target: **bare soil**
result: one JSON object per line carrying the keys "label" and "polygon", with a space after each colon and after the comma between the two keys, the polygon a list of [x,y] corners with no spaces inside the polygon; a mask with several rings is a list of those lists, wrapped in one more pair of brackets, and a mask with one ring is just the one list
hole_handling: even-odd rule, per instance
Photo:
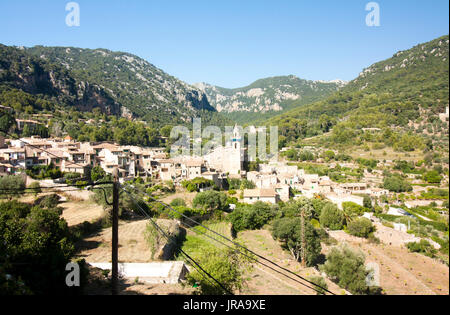
{"label": "bare soil", "polygon": [[[332,236],[339,241],[345,242],[355,249],[360,250],[366,255],[366,263],[370,262],[377,263],[380,267],[380,284],[385,294],[390,295],[449,295],[449,267],[442,263],[434,259],[415,253],[411,253],[403,247],[383,244],[377,245],[368,243],[366,240],[350,236],[345,233],[340,231],[339,233],[333,233]],[[328,252],[330,248],[326,247],[323,252]]]}
{"label": "bare soil", "polygon": [[[145,232],[148,221],[144,220],[139,221],[129,222],[120,221],[119,225],[119,262],[136,263],[142,263],[151,262],[151,255],[150,250],[145,239]],[[79,258],[84,258],[87,262],[98,263],[104,263],[111,262],[111,250],[112,228],[102,230],[98,235],[85,239],[81,245],[82,250],[78,255]]]}
{"label": "bare soil", "polygon": [[[247,231],[239,233],[237,241],[257,253],[285,268],[305,278],[315,275],[320,276],[320,272],[313,268],[303,268],[299,262],[295,261],[289,253],[283,249],[277,241],[273,240],[270,232],[266,230],[261,230],[257,231]],[[247,285],[249,286],[240,293],[244,295],[314,295],[317,293],[312,289],[307,287],[271,269],[260,264],[255,264],[254,270],[248,277]],[[336,294],[345,294],[345,291],[332,282],[326,279],[329,290]],[[262,261],[267,265],[286,274],[287,272],[275,267],[269,263]],[[307,285],[307,283],[291,274],[287,275]]]}
{"label": "bare soil", "polygon": [[82,223],[86,221],[88,222],[92,222],[104,216],[104,211],[103,207],[95,203],[88,201],[76,202],[71,201],[60,204],[64,209],[62,216],[67,222],[69,226],[74,226]]}

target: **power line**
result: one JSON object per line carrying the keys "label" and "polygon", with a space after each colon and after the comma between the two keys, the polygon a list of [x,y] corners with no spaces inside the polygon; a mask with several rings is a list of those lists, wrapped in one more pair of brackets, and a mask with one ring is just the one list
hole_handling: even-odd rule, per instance
{"label": "power line", "polygon": [[301,282],[297,279],[291,277],[291,276],[287,275],[280,271],[270,266],[247,254],[237,250],[238,249],[234,248],[227,244],[209,235],[205,232],[203,233],[199,231],[193,226],[185,222],[184,224],[193,230],[198,234],[205,236],[210,239],[217,242],[222,245],[229,248],[258,263],[265,267],[269,268],[269,269],[278,273],[314,291],[319,292],[314,288],[306,284]]}
{"label": "power line", "polygon": [[[74,189],[72,190],[68,190],[62,191],[58,190],[54,190],[42,192],[39,193],[57,193],[70,192],[81,191],[78,189]],[[36,192],[31,191],[25,192],[19,193],[21,192],[14,191],[12,192],[8,192],[9,195],[18,195],[31,194],[35,194]],[[99,190],[101,189],[99,188],[98,188]]]}
{"label": "power line", "polygon": [[[80,191],[80,189],[75,189],[55,190],[58,188],[71,188],[75,187],[84,188],[88,187],[88,190],[102,190],[104,194],[105,203],[111,207],[112,203],[108,201],[106,192],[105,187],[95,187],[98,186],[112,184],[112,182],[97,182],[92,184],[80,185],[73,185],[53,186],[45,187],[29,188],[31,187],[20,189],[0,189],[0,194],[2,193],[12,195],[18,195],[18,196],[26,194],[47,193],[60,193],[69,192]],[[56,189],[54,190],[48,190],[42,191],[42,189]],[[41,192],[38,191],[41,189]]]}
{"label": "power line", "polygon": [[237,250],[229,245],[216,239],[209,235],[205,233],[201,233],[201,232],[197,230],[192,226],[186,223],[185,223],[188,227],[193,229],[196,233],[203,235],[210,239],[215,241],[222,245],[227,247],[237,252],[261,265],[270,269],[302,285],[314,291],[319,292],[314,288],[306,284],[301,282],[297,279],[293,278],[270,266],[266,264],[247,254]]}
{"label": "power line", "polygon": [[[312,285],[333,295],[337,295],[336,294],[321,286],[312,282],[301,276],[293,272],[288,269],[281,266],[249,249],[219,233],[205,226],[189,217],[182,213],[174,209],[170,206],[160,201],[145,192],[141,192],[147,196],[151,199],[169,209],[175,212],[189,220],[195,224],[202,227],[207,230],[219,236],[229,242],[230,242],[236,246],[241,248],[245,250],[259,258],[270,263],[283,270]],[[261,261],[255,260],[257,262],[261,264]],[[137,190],[134,186],[130,186],[132,187]]]}
{"label": "power line", "polygon": [[[210,278],[217,284],[227,293],[230,295],[235,295],[222,284],[205,270],[196,261],[180,248],[179,250],[181,253],[183,255],[196,266],[205,274]],[[146,217],[150,220],[150,221],[161,234],[169,241],[169,237],[164,230],[160,227],[158,225],[142,208],[139,204],[133,197],[130,192],[129,192],[121,186],[120,187],[121,189],[130,196],[131,200],[137,205],[141,212]],[[197,267],[195,269],[198,271]]]}
{"label": "power line", "polygon": [[[181,249],[179,249],[182,255],[186,257],[186,259],[194,263],[193,267],[198,271],[198,269],[194,266],[196,266],[203,271],[202,272],[206,274],[209,278],[213,279],[224,291],[231,295],[233,295],[233,293],[231,292],[226,288],[217,280],[213,277],[206,271],[191,257],[185,252]],[[150,221],[160,233],[162,233],[165,238],[169,241],[169,236],[165,233],[163,229],[158,226],[154,221],[142,208],[135,200],[129,192],[122,187],[120,188],[129,195],[134,203],[137,205],[142,214],[150,220]],[[204,276],[200,271],[199,274],[201,274],[204,278]]]}

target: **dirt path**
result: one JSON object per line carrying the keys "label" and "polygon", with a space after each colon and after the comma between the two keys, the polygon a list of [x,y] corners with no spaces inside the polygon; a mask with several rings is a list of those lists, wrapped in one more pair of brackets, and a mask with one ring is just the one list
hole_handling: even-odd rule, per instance
{"label": "dirt path", "polygon": [[88,222],[92,222],[100,218],[104,215],[104,211],[103,207],[99,205],[89,201],[75,202],[70,201],[60,204],[64,209],[62,216],[67,222],[69,226],[74,226],[82,223],[86,221]]}
{"label": "dirt path", "polygon": [[[340,242],[345,242],[355,249],[361,250],[366,255],[366,263],[372,262],[378,264],[380,268],[380,284],[384,291],[388,295],[422,295],[449,294],[449,268],[445,265],[434,259],[415,253],[411,253],[403,247],[383,244],[379,245],[370,244],[365,240],[347,235],[344,231],[341,233],[329,233]],[[324,249],[327,253],[329,248]]]}
{"label": "dirt path", "polygon": [[[120,222],[119,227],[119,262],[140,263],[151,262],[151,254],[144,235],[147,224],[146,220],[141,221],[127,222]],[[76,256],[86,259],[87,262],[98,263],[102,263],[111,262],[111,249],[112,229],[109,228],[104,230],[97,235],[86,239],[81,243],[82,251]]]}

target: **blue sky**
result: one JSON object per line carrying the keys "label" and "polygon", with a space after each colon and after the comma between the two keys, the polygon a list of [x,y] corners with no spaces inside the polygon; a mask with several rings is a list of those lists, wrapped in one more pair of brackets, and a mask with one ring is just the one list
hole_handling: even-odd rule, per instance
{"label": "blue sky", "polygon": [[381,27],[368,27],[365,22],[367,13],[365,7],[369,0],[193,0],[77,0],[80,6],[80,27],[68,27],[65,23],[66,16],[65,5],[71,1],[60,0],[20,1],[0,0],[0,43],[7,45],[24,46],[44,45],[49,46],[72,46],[86,48],[104,48],[136,54],[169,73],[189,83],[204,82],[230,88],[245,86],[258,79],[271,76],[292,74],[310,80],[354,79],[362,69],[376,62],[390,57],[396,52],[447,34],[449,27],[449,5],[447,0],[379,0]]}

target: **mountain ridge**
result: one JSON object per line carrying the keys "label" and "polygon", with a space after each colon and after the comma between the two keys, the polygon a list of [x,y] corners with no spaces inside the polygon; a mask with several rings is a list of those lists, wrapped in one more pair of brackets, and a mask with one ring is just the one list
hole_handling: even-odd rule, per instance
{"label": "mountain ridge", "polygon": [[286,76],[277,76],[260,79],[244,87],[229,89],[208,84],[209,83],[198,83],[193,85],[207,95],[211,104],[217,111],[235,119],[239,122],[246,122],[257,119],[261,120],[261,116],[268,116],[310,103],[325,97],[345,86],[345,82],[341,80],[336,80],[333,82],[305,80],[293,75]]}

